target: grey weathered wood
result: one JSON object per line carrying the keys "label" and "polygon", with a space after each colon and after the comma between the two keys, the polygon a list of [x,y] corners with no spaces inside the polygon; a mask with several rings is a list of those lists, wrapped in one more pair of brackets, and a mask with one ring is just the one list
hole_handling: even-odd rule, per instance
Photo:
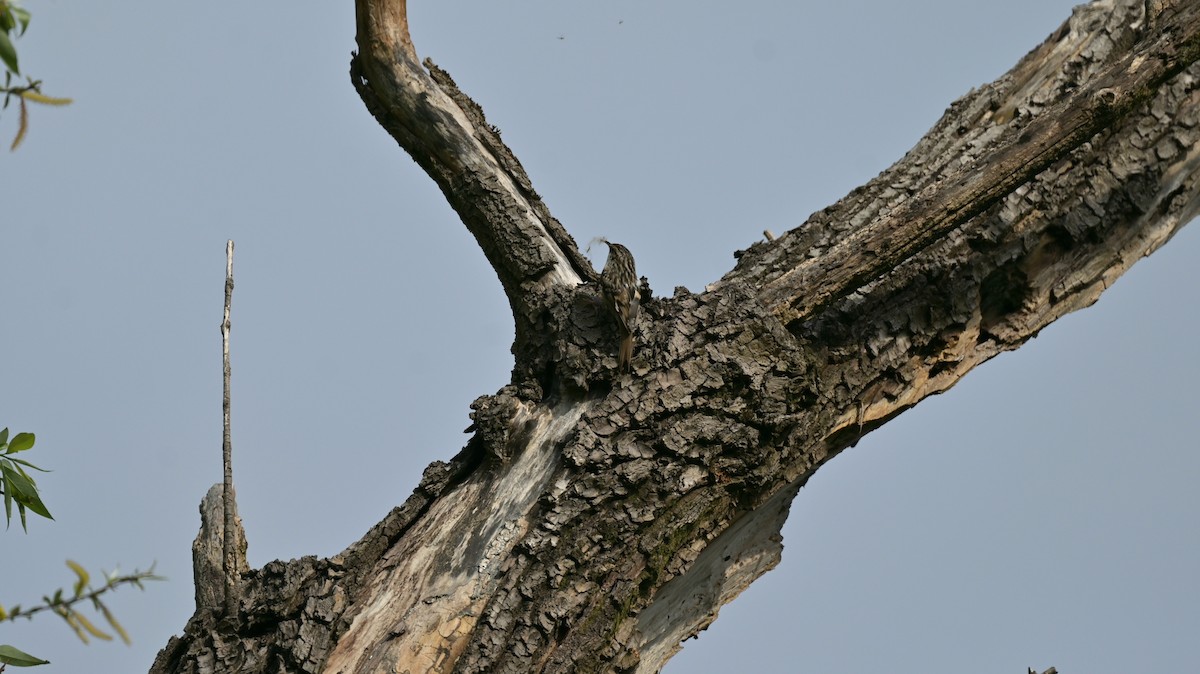
{"label": "grey weathered wood", "polygon": [[[249,570],[247,559],[247,543],[241,520],[236,511],[236,498],[233,499],[232,517],[225,501],[224,484],[218,483],[209,488],[199,507],[201,527],[193,543],[193,576],[197,609],[218,614],[227,611],[227,581],[231,576],[225,569],[232,568],[232,577],[237,578]],[[226,555],[227,550],[233,552],[230,560]],[[232,529],[226,525],[232,521]],[[230,532],[231,536],[227,537],[225,532]],[[234,599],[236,610],[236,595]]]}
{"label": "grey weathered wood", "polygon": [[[245,559],[245,541],[244,532],[236,522],[236,501],[232,472],[231,414],[231,363],[230,358],[231,304],[234,285],[233,270],[234,241],[228,239],[226,250],[227,273],[225,283],[225,302],[221,328],[223,352],[223,443],[222,454],[223,472],[222,495],[223,525],[223,607],[226,615],[232,617],[237,615],[238,587],[240,576],[247,565]],[[202,530],[204,526],[204,503],[202,503]]]}

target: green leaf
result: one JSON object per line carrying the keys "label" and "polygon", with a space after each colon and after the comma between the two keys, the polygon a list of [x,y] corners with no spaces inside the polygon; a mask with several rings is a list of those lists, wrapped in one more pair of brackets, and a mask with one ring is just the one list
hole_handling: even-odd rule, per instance
{"label": "green leaf", "polygon": [[60,612],[56,611],[64,620],[77,636],[84,644],[88,644],[89,640],[87,634],[77,620],[78,613],[67,609]]}
{"label": "green leaf", "polygon": [[20,74],[16,52],[14,47],[6,32],[0,32],[0,61],[3,61],[6,67],[15,74]]}
{"label": "green leaf", "polygon": [[0,472],[3,476],[7,486],[5,491],[6,496],[11,489],[13,499],[17,502],[24,523],[24,508],[27,508],[37,514],[49,519],[53,519],[42,502],[33,481],[18,467],[6,460],[2,460],[0,464]]}
{"label": "green leaf", "polygon": [[0,445],[5,445],[7,442],[9,434],[9,430],[7,427],[0,431]]}
{"label": "green leaf", "polygon": [[114,638],[109,634],[98,628],[83,614],[76,611],[72,611],[73,619],[90,634],[95,637],[104,641],[110,641]]}
{"label": "green leaf", "polygon": [[9,443],[8,453],[14,453],[27,450],[33,447],[35,442],[35,434],[31,433],[18,433]]}
{"label": "green leaf", "polygon": [[30,497],[20,504],[37,514],[47,519],[53,520],[54,519],[36,492],[34,492]]}
{"label": "green leaf", "polygon": [[97,606],[109,624],[118,634],[124,643],[128,646],[132,643],[130,638],[127,632],[110,611],[107,606],[97,600]]}
{"label": "green leaf", "polygon": [[49,664],[49,661],[38,658],[9,645],[0,645],[0,663],[17,667],[25,667]]}
{"label": "green leaf", "polygon": [[36,493],[36,486],[29,481],[20,471],[17,467],[8,460],[0,459],[0,475],[4,478],[6,485],[6,492],[11,491],[15,499],[19,502],[24,495],[30,492]]}
{"label": "green leaf", "polygon": [[77,580],[74,586],[74,593],[75,597],[81,596],[89,583],[90,575],[83,566],[69,559],[65,561],[67,565],[77,576]]}
{"label": "green leaf", "polygon": [[30,22],[31,16],[27,10],[17,7],[10,7],[10,10],[17,20],[21,28],[19,35],[23,35],[27,29]]}
{"label": "green leaf", "polygon": [[3,488],[4,501],[6,518],[6,529],[11,523],[12,493],[12,489],[8,487],[6,482],[2,473],[0,473],[0,488]]}
{"label": "green leaf", "polygon": [[49,470],[43,469],[32,464],[25,460],[9,456],[6,456],[5,459],[32,469],[36,470],[40,472],[50,472]]}
{"label": "green leaf", "polygon": [[7,33],[12,31],[16,26],[15,15],[2,3],[0,3],[0,31]]}

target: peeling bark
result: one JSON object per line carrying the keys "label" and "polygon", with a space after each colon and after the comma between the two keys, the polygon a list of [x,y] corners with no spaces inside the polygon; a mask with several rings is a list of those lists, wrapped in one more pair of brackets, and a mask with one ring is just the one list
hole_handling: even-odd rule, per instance
{"label": "peeling bark", "polygon": [[1053,320],[1090,304],[1131,265],[1169,240],[1200,209],[1200,4],[1189,2],[1100,1],[1077,8],[1071,19],[1004,76],[956,101],[911,152],[879,176],[785,235],[740,252],[737,266],[702,293],[644,294],[632,374],[616,373],[616,329],[596,305],[595,272],[534,191],[518,162],[475,106],[436,65],[420,66],[409,38],[402,0],[358,0],[360,50],[351,75],[368,109],[433,178],[488,256],[508,295],[517,328],[512,384],[474,403],[472,440],[455,458],[430,465],[415,493],[349,549],[330,559],[306,558],[243,572],[237,616],[221,616],[207,592],[184,631],[161,652],[151,672],[655,672],[727,602],[780,560],[780,528],[797,491],[823,463],[928,395],[945,391],[981,362],[1024,343]]}

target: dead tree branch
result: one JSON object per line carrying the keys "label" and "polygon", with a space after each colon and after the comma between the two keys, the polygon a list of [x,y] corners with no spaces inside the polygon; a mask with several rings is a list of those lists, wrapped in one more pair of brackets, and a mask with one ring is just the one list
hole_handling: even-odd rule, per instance
{"label": "dead tree branch", "polygon": [[369,111],[436,182],[491,261],[508,295],[517,328],[513,382],[474,403],[472,440],[454,459],[429,466],[415,494],[340,556],[272,563],[243,575],[237,621],[222,622],[202,603],[183,637],[167,644],[152,672],[171,672],[655,672],[732,598],[780,560],[780,528],[796,493],[826,461],[927,396],[946,390],[977,365],[1023,343],[1059,316],[1088,305],[1134,262],[1162,245],[1200,210],[1200,6],[1195,3],[1100,0],[1084,6],[1008,74],[956,101],[916,147],[883,174],[783,236],[742,251],[736,268],[700,295],[680,289],[671,298],[644,296],[631,374],[619,375],[604,340],[615,332],[587,301],[594,272],[539,199],[518,163],[474,104],[437,67],[417,62],[402,0],[357,0],[359,50],[351,75]]}

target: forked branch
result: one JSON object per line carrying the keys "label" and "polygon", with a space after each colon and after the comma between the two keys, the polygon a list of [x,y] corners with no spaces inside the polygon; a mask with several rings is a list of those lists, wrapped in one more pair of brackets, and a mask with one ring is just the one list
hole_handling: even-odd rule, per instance
{"label": "forked branch", "polygon": [[421,65],[409,34],[405,0],[356,0],[358,53],[352,62],[351,77],[369,111],[440,187],[449,202],[476,239],[499,276],[516,316],[525,316],[542,293],[556,285],[572,286],[595,277],[595,272],[562,226],[550,215],[519,163],[500,139],[498,131],[487,123],[480,108],[458,90],[451,77],[428,61]]}

